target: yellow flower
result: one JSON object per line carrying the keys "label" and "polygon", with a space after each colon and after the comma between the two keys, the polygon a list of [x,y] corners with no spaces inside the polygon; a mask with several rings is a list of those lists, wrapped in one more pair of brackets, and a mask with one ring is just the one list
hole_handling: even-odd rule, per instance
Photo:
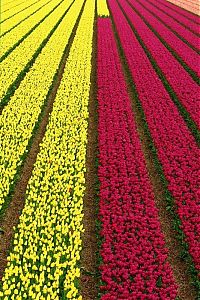
{"label": "yellow flower", "polygon": [[[77,263],[80,259],[81,243],[81,234],[83,230],[82,220],[83,200],[85,189],[85,181],[84,176],[86,161],[88,106],[90,87],[91,62],[95,1],[87,0],[70,51],[60,85],[58,89],[43,141],[40,143],[40,148],[31,177],[28,183],[26,194],[26,202],[19,221],[14,239],[14,247],[10,254],[10,265],[6,267],[4,281],[7,285],[7,289],[3,288],[3,296],[9,295],[6,290],[15,290],[20,281],[19,296],[37,299],[46,299],[47,295],[51,295],[50,299],[58,299],[60,279],[64,277],[64,289],[70,299],[81,299],[73,282],[81,275]],[[24,152],[32,133],[32,128],[36,123],[49,88],[49,83],[61,57],[60,51],[67,41],[66,35],[69,37],[81,9],[84,0],[76,0],[65,17],[60,24],[52,37],[44,48],[45,55],[41,54],[41,58],[27,75],[24,81],[26,85],[19,86],[21,101],[20,106],[15,93],[12,105],[23,120],[22,124],[16,124],[16,135],[14,129],[9,134],[6,142],[5,153],[12,142],[13,156],[11,160],[11,170],[15,171],[19,158]],[[64,11],[65,1],[69,4],[70,0],[65,0],[54,15],[58,18],[59,12]],[[33,75],[41,85],[35,89],[32,79]],[[9,122],[11,127],[15,120],[13,115]],[[22,140],[18,140],[19,132],[22,132]],[[10,110],[7,111],[8,119],[12,106],[8,106]],[[10,183],[14,175],[6,182]],[[33,284],[33,278],[39,284]],[[45,48],[49,51],[49,59]],[[46,77],[46,72],[52,76]],[[4,119],[4,126],[8,120]],[[66,268],[68,272],[64,276]],[[35,271],[39,270],[39,275]]]}

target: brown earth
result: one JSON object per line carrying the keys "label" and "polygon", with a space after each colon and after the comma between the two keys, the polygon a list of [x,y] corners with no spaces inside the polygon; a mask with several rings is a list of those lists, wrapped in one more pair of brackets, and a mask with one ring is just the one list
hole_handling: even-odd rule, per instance
{"label": "brown earth", "polygon": [[84,214],[83,223],[85,231],[82,237],[83,244],[83,248],[81,256],[81,276],[80,280],[81,286],[81,294],[84,300],[92,300],[96,299],[97,295],[97,258],[96,254],[98,250],[96,234],[96,225],[95,221],[97,216],[96,209],[96,195],[95,188],[97,177],[97,173],[96,160],[98,143],[97,132],[97,98],[96,75],[96,63],[97,41],[97,32],[96,27],[97,15],[97,11],[95,14],[93,41],[92,67],[91,80],[91,86],[89,104],[88,108],[89,110],[88,138],[86,160],[86,190],[84,200]]}

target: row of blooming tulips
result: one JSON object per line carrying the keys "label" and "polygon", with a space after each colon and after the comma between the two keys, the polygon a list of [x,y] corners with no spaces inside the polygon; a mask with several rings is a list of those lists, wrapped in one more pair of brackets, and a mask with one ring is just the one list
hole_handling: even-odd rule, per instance
{"label": "row of blooming tulips", "polygon": [[145,162],[135,124],[130,101],[127,91],[125,82],[113,33],[110,19],[104,19],[98,18],[98,58],[97,62],[98,86],[98,110],[99,118],[98,129],[99,151],[99,162],[98,175],[100,183],[99,202],[99,218],[101,222],[101,229],[100,233],[102,240],[100,251],[102,262],[100,266],[101,277],[104,284],[100,286],[102,293],[101,300],[140,299],[175,299],[177,292],[177,288],[173,278],[171,267],[167,261],[167,252],[160,224],[149,177],[148,178]]}
{"label": "row of blooming tulips", "polygon": [[8,1],[2,1],[1,6],[1,13],[2,19],[1,17],[1,22],[6,19],[10,17],[27,7],[27,3],[28,5],[28,6],[35,2],[37,0],[31,0],[25,1],[19,0],[21,1],[6,2]]}
{"label": "row of blooming tulips", "polygon": [[56,24],[63,14],[71,4],[73,0],[63,0],[61,4],[54,10],[54,6],[58,3],[58,0],[52,0],[50,9],[52,11],[48,17],[24,40],[20,44],[17,48],[10,53],[0,64],[1,70],[1,76],[0,97],[1,100],[6,94],[11,84],[15,81],[17,76],[21,73],[39,47],[47,37]]}
{"label": "row of blooming tulips", "polygon": [[[60,1],[61,0],[53,0],[53,2],[51,2],[40,10],[34,15],[29,18],[2,37],[1,38],[1,45],[2,43],[0,55],[1,57],[14,45],[24,36],[48,14]],[[6,26],[7,21],[2,24],[3,28],[7,29]],[[18,17],[18,14],[15,16]],[[2,35],[3,31],[1,31]]]}
{"label": "row of blooming tulips", "polygon": [[109,11],[108,9],[106,0],[98,0],[97,3],[97,15],[101,17],[108,17],[109,15]]}
{"label": "row of blooming tulips", "polygon": [[176,205],[176,211],[182,223],[181,227],[186,236],[186,240],[189,246],[189,251],[194,261],[196,268],[200,271],[200,242],[199,244],[200,233],[199,222],[200,224],[199,207],[199,150],[194,139],[174,104],[170,98],[139,42],[136,38],[120,8],[115,0],[108,1],[110,7],[129,68],[137,91],[138,97],[143,108],[148,126],[156,148],[158,157],[162,165],[164,173],[168,183],[168,189],[174,197]]}
{"label": "row of blooming tulips", "polygon": [[195,82],[187,72],[179,63],[175,58],[160,41],[152,31],[148,27],[144,22],[132,9],[125,0],[119,0],[119,2],[123,7],[125,13],[128,17],[130,21],[133,26],[137,31],[140,37],[156,62],[168,81],[168,82],[173,89],[179,100],[190,114],[192,118],[200,129],[200,120],[199,116],[200,108],[200,103],[197,103],[198,96],[200,95],[200,89],[199,85]]}
{"label": "row of blooming tulips", "polygon": [[[9,18],[13,17],[14,15],[19,13],[25,9],[27,8],[27,3],[28,5],[28,7],[36,2],[40,1],[42,0],[31,0],[33,1],[29,1],[22,3],[24,1],[21,1],[21,4],[16,2],[7,2],[3,1],[1,7],[1,15],[2,17],[0,22],[2,23],[3,22]],[[19,5],[19,9],[15,6],[18,5]]]}
{"label": "row of blooming tulips", "polygon": [[1,10],[2,16],[6,11],[10,10],[17,5],[20,5],[18,4],[22,2],[23,1],[15,0],[17,1],[12,0],[8,1],[10,0],[6,1],[7,2],[3,1],[1,5]]}
{"label": "row of blooming tulips", "polygon": [[0,164],[0,180],[1,184],[0,193],[0,210],[6,199],[12,184],[19,165],[22,163],[23,157],[27,150],[34,128],[38,121],[38,119],[53,81],[55,73],[58,68],[63,54],[83,4],[83,0],[77,0],[72,6],[39,55],[30,71],[27,74],[8,104],[3,110],[0,120],[1,155]]}
{"label": "row of blooming tulips", "polygon": [[142,4],[145,5],[146,8],[151,11],[152,14],[156,14],[154,15],[158,18],[174,32],[178,34],[180,38],[183,38],[186,43],[190,46],[190,45],[196,49],[198,51],[200,50],[200,46],[198,36],[193,33],[189,30],[177,22],[176,19],[171,18],[170,16],[165,13],[165,11],[161,11],[159,7],[155,4],[155,1],[153,1],[153,3],[148,0],[146,1],[142,1]]}
{"label": "row of blooming tulips", "polygon": [[161,0],[161,2],[153,0],[148,0],[150,1],[157,7],[164,12],[169,16],[176,20],[179,23],[192,32],[197,35],[199,35],[199,28],[198,23],[196,23],[191,20],[187,18],[187,16],[182,15],[181,12],[179,12],[170,8],[168,5],[168,2],[164,1]]}
{"label": "row of blooming tulips", "polygon": [[[26,24],[26,20],[32,16],[35,15],[37,18],[37,12],[41,9],[47,4],[48,4],[49,0],[40,0],[35,3],[28,8],[17,14],[13,16],[2,22],[1,27],[1,34],[0,36],[4,35],[9,31],[10,31],[24,22],[24,27]],[[21,36],[25,35],[22,32]],[[20,34],[18,37],[19,38]],[[18,28],[20,28],[19,26]],[[33,23],[33,20],[32,21]],[[22,28],[21,29],[22,31]]]}
{"label": "row of blooming tulips", "polygon": [[[180,7],[174,5],[169,2],[168,2],[165,0],[158,0],[159,3],[162,3],[163,6],[168,8],[173,11],[178,13],[177,16],[179,15],[180,17],[182,16],[186,19],[192,21],[193,25],[194,23],[196,24],[200,24],[200,20],[199,16],[195,15],[188,11],[184,10]],[[197,33],[199,32],[198,30]]]}
{"label": "row of blooming tulips", "polygon": [[85,180],[84,175],[85,171],[88,119],[88,103],[89,99],[93,30],[95,4],[93,0],[87,0],[84,9],[67,61],[62,79],[57,93],[47,129],[39,151],[32,175],[29,181],[26,194],[26,202],[16,230],[13,242],[14,246],[8,257],[8,262],[3,279],[3,288],[0,295],[4,300],[13,299],[18,300],[25,299],[48,300],[55,299],[83,299],[79,294],[77,283],[80,273],[78,264],[80,259],[80,252],[82,248],[81,235],[84,231],[82,222],[83,214],[83,199],[85,188]]}
{"label": "row of blooming tulips", "polygon": [[155,17],[143,6],[138,2],[135,0],[128,0],[129,3],[131,3],[132,7],[143,16],[145,20],[159,35],[172,50],[174,52],[182,59],[182,61],[186,63],[189,68],[199,76],[200,76],[200,70],[198,64],[195,62],[197,62],[199,58],[198,54],[180,39],[170,30]]}
{"label": "row of blooming tulips", "polygon": [[199,3],[193,3],[186,1],[172,0],[168,0],[171,2],[176,5],[181,7],[195,14],[199,15]]}

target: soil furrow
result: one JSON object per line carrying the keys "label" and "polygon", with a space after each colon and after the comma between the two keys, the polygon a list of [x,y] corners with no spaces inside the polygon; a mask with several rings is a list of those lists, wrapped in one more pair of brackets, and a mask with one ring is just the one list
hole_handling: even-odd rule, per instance
{"label": "soil furrow", "polygon": [[96,160],[98,148],[97,131],[97,124],[98,120],[97,113],[97,101],[96,70],[97,42],[97,28],[96,30],[97,22],[97,2],[96,1],[95,10],[94,30],[93,37],[92,69],[91,76],[91,84],[89,104],[88,108],[89,112],[88,136],[88,140],[86,156],[86,188],[84,200],[84,212],[83,223],[85,231],[82,237],[83,243],[83,247],[81,255],[81,276],[80,280],[81,288],[81,294],[84,300],[92,300],[96,299],[97,295],[97,259],[96,254],[98,250],[96,234],[96,220],[97,216],[96,209],[96,197],[97,197],[95,188],[97,179],[97,171]]}

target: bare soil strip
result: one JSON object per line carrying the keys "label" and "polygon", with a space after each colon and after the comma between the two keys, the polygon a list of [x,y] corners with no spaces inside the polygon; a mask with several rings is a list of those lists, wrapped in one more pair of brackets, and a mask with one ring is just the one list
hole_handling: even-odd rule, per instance
{"label": "bare soil strip", "polygon": [[46,128],[48,121],[50,113],[52,112],[54,100],[56,96],[57,91],[61,81],[65,66],[76,31],[85,5],[86,0],[83,5],[76,23],[69,40],[69,42],[66,46],[63,56],[61,60],[59,68],[55,76],[52,87],[49,94],[47,98],[46,105],[43,110],[41,116],[41,121],[36,132],[35,132],[30,150],[26,158],[21,171],[19,180],[16,184],[10,203],[3,217],[0,221],[0,279],[1,281],[7,262],[7,258],[9,251],[12,246],[12,242],[14,234],[14,230],[13,226],[17,226],[19,219],[21,213],[24,206],[26,189],[29,180],[31,176],[35,161],[40,148],[40,144],[45,134]]}
{"label": "bare soil strip", "polygon": [[112,15],[111,11],[110,11],[112,23],[113,23],[113,29],[117,43],[123,68],[130,97],[132,100],[132,107],[141,143],[142,148],[145,158],[147,168],[154,192],[156,205],[159,211],[159,217],[161,225],[162,231],[165,237],[166,245],[169,251],[168,258],[171,265],[173,271],[174,277],[178,285],[178,291],[180,299],[187,300],[192,300],[197,299],[197,293],[191,282],[193,282],[188,273],[188,267],[184,260],[180,256],[183,250],[179,243],[177,242],[176,233],[173,227],[174,222],[172,216],[167,208],[167,203],[165,199],[165,187],[155,165],[154,160],[154,156],[151,147],[152,143],[152,139],[147,135],[146,129],[146,122],[144,118],[143,114],[137,103],[137,98],[130,72],[124,55],[116,29]]}
{"label": "bare soil strip", "polygon": [[91,83],[90,96],[88,109],[89,109],[88,139],[86,159],[86,188],[84,200],[84,214],[83,223],[85,231],[82,237],[83,245],[83,249],[81,255],[81,276],[80,280],[81,290],[81,294],[84,300],[92,300],[96,299],[98,291],[97,290],[97,258],[96,254],[98,250],[97,240],[96,235],[96,220],[97,216],[96,207],[96,202],[95,200],[97,196],[95,189],[97,178],[97,171],[96,160],[98,148],[98,144],[97,113],[97,98],[96,75],[96,66],[97,44],[97,30],[96,26],[97,16],[96,6],[95,9],[94,31],[93,36],[93,47],[92,64]]}

